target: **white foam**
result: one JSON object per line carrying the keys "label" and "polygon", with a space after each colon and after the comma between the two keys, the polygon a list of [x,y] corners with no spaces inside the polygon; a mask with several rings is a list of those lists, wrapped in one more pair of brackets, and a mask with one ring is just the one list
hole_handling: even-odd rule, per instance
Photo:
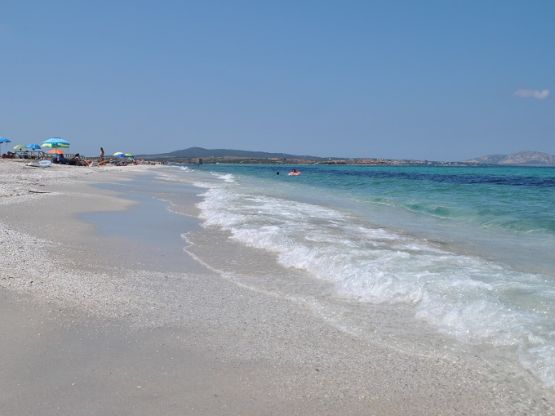
{"label": "white foam", "polygon": [[231,183],[235,182],[234,175],[230,174],[223,174],[212,172],[211,173],[212,175],[224,181],[224,182]]}
{"label": "white foam", "polygon": [[220,180],[198,184],[208,189],[203,194],[204,200],[198,204],[205,227],[216,226],[229,231],[233,239],[249,246],[276,253],[280,265],[303,269],[317,277],[334,283],[338,293],[361,301],[377,303],[404,303],[413,305],[416,317],[433,325],[440,331],[467,343],[512,346],[517,350],[521,363],[550,386],[555,386],[555,328],[552,321],[555,312],[553,308],[541,311],[526,306],[518,305],[523,293],[545,293],[547,276],[515,272],[479,258],[449,252],[425,241],[379,228],[373,228],[348,214],[326,207],[265,195],[258,189],[247,190],[231,175],[213,174]]}

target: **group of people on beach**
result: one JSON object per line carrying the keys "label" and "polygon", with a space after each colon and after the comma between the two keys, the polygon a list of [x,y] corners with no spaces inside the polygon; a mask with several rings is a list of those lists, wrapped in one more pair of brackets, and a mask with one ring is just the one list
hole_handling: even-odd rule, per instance
{"label": "group of people on beach", "polygon": [[98,158],[86,158],[77,153],[73,155],[67,155],[62,152],[52,155],[48,155],[43,152],[35,152],[35,154],[28,151],[22,152],[8,152],[1,155],[3,159],[48,159],[52,164],[79,166],[94,166],[113,165],[122,166],[132,164],[139,164],[148,163],[143,160],[136,160],[132,157],[115,157],[106,158],[104,147],[100,147],[100,153]]}
{"label": "group of people on beach", "polygon": [[64,164],[79,166],[92,166],[94,165],[101,166],[109,164],[122,165],[135,164],[139,163],[134,159],[130,160],[128,159],[122,160],[112,159],[106,160],[105,155],[105,151],[103,147],[100,147],[100,153],[98,158],[96,162],[81,157],[79,153],[75,154],[72,158],[65,158],[63,154],[57,155],[52,161],[53,163]]}
{"label": "group of people on beach", "polygon": [[52,159],[52,163],[59,164],[64,164],[78,166],[90,166],[92,163],[92,161],[87,160],[81,157],[79,153],[77,153],[71,158],[67,158],[62,154],[57,155]]}

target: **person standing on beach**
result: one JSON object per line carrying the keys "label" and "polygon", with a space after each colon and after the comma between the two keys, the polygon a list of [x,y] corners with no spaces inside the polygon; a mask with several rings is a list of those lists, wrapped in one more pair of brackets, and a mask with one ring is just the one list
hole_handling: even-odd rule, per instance
{"label": "person standing on beach", "polygon": [[100,150],[99,163],[103,163],[104,161],[104,155],[105,153],[103,147],[100,147]]}

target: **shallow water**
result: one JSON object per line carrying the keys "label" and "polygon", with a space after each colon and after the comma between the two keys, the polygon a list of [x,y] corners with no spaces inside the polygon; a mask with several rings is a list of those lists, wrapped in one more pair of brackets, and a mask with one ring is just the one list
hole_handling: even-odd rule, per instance
{"label": "shallow water", "polygon": [[[128,249],[120,254],[121,258],[115,260],[116,264],[139,263],[143,269],[149,264],[163,267],[163,270],[196,272],[203,269],[194,261],[184,256],[183,247],[182,233],[199,229],[198,219],[191,215],[175,215],[172,211],[173,205],[167,205],[171,202],[183,206],[190,206],[199,200],[195,197],[196,189],[191,186],[187,187],[183,184],[176,185],[158,180],[152,175],[142,175],[131,180],[119,183],[108,183],[96,184],[96,187],[118,193],[122,198],[135,202],[132,206],[125,210],[115,211],[104,211],[86,212],[79,214],[79,219],[94,225],[96,232],[103,236],[127,241]],[[188,214],[185,212],[177,212],[181,214]]]}
{"label": "shallow water", "polygon": [[[203,251],[196,247],[203,261],[214,261],[214,254],[228,242],[264,251],[272,256],[264,264],[277,260],[277,266],[290,271],[288,279],[280,280],[276,287],[302,282],[306,290],[295,289],[288,292],[306,295],[304,299],[318,309],[334,306],[320,313],[355,332],[377,330],[369,315],[375,306],[413,318],[424,335],[429,327],[464,346],[483,350],[488,357],[497,354],[529,371],[546,386],[555,387],[555,213],[555,168],[444,168],[317,166],[303,167],[301,177],[286,177],[287,168],[271,166],[212,165],[198,169],[174,168],[171,174],[193,182],[202,189],[203,201],[198,204],[203,225],[215,234]],[[344,311],[339,298],[362,307]],[[232,267],[243,268],[256,257],[248,256]],[[260,275],[264,267],[251,264],[251,275]],[[409,332],[390,321],[391,332]],[[266,278],[267,286],[278,275],[277,271]],[[336,302],[319,302],[336,296]],[[194,246],[194,232],[187,241]],[[315,289],[310,290],[311,278]]]}

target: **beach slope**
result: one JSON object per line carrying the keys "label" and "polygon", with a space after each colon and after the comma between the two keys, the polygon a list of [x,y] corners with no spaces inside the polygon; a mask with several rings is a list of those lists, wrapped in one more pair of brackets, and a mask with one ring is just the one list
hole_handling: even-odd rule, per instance
{"label": "beach slope", "polygon": [[[434,356],[421,356],[378,345],[330,325],[305,304],[250,289],[201,264],[185,252],[181,233],[200,229],[195,214],[198,190],[188,184],[168,184],[160,175],[164,167],[82,168],[63,167],[47,171],[32,170],[14,162],[0,163],[0,223],[2,258],[0,265],[0,415],[285,415],[547,415],[553,412],[552,396],[528,384],[503,383],[491,375],[492,368]],[[184,212],[170,212],[163,200],[168,194],[179,195]]]}

